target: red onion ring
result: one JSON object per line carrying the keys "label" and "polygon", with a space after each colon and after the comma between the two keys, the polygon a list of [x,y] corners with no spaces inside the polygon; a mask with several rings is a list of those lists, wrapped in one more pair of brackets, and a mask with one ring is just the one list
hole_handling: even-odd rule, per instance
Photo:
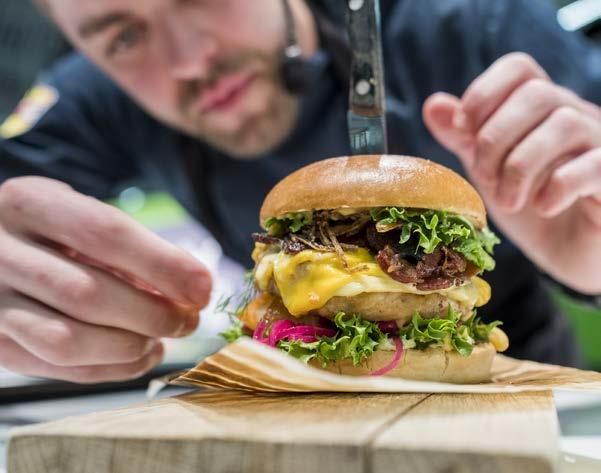
{"label": "red onion ring", "polygon": [[400,331],[395,321],[381,321],[380,322],[376,322],[382,332],[392,334],[396,334]]}
{"label": "red onion ring", "polygon": [[262,341],[264,332],[265,331],[266,323],[265,321],[260,321],[255,330],[253,333],[253,339],[258,341]]}
{"label": "red onion ring", "polygon": [[289,320],[278,320],[272,324],[270,331],[269,338],[269,346],[275,347],[278,341],[286,337],[281,334],[288,329],[295,327],[294,323]]}
{"label": "red onion ring", "polygon": [[395,354],[390,362],[385,366],[371,373],[370,372],[370,376],[381,376],[387,373],[395,368],[399,363],[404,352],[403,347],[402,341],[398,337],[394,337],[393,340],[395,344],[396,348]]}

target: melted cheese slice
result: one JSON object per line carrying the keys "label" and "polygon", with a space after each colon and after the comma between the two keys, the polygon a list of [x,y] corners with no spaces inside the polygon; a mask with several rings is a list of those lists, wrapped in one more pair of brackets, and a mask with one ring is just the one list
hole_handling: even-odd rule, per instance
{"label": "melted cheese slice", "polygon": [[395,281],[383,271],[368,250],[363,248],[356,251],[345,253],[350,267],[357,271],[348,271],[335,253],[328,253],[306,250],[294,255],[290,255],[283,252],[273,253],[265,253],[266,247],[262,245],[257,247],[253,253],[256,264],[254,275],[258,288],[262,291],[268,291],[272,279],[274,280],[285,306],[292,315],[299,316],[324,306],[330,298],[338,296],[351,297],[362,293],[375,292],[400,292],[416,294],[444,293],[448,297],[463,305],[476,306],[484,305],[490,299],[490,286],[482,279],[475,277],[463,286],[435,291],[420,291],[412,285]]}

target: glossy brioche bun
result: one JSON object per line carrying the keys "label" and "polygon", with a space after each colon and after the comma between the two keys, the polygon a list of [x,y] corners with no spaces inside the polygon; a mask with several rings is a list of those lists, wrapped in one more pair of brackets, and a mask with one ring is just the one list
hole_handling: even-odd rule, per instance
{"label": "glossy brioche bun", "polygon": [[462,177],[450,169],[428,160],[414,157],[390,155],[363,155],[359,156],[332,158],[313,163],[294,172],[279,182],[266,197],[260,212],[260,224],[264,229],[266,220],[271,217],[280,217],[289,212],[294,212],[350,208],[355,209],[391,206],[438,210],[444,210],[461,215],[471,220],[478,230],[486,226],[486,213],[484,205],[477,191]]}
{"label": "glossy brioche bun", "polygon": [[[461,384],[471,384],[491,381],[491,367],[496,351],[492,343],[483,343],[475,346],[469,357],[463,357],[455,351],[447,352],[441,348],[430,348],[423,350],[412,349],[404,350],[402,358],[398,365],[383,376],[414,380],[443,382]],[[325,370],[344,375],[357,376],[367,376],[372,372],[386,366],[392,359],[394,351],[374,351],[372,356],[361,365],[353,366],[352,360],[347,359],[328,365]],[[315,367],[325,369],[319,364],[313,360],[309,363]]]}

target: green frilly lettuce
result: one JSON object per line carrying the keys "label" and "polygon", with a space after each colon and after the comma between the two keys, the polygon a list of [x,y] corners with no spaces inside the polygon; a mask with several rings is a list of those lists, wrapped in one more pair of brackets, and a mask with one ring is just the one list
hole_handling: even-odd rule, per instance
{"label": "green frilly lettuce", "polygon": [[[371,209],[370,214],[377,227],[381,229],[400,227],[401,231],[400,243],[404,244],[410,241],[415,241],[415,251],[422,251],[427,254],[431,253],[441,244],[447,245],[463,255],[480,269],[489,271],[495,268],[495,262],[492,256],[494,246],[500,243],[499,238],[487,228],[478,231],[469,220],[459,215],[443,211],[410,209],[393,207]],[[271,217],[264,223],[270,235],[281,236],[290,233],[297,233],[303,228],[312,224],[313,220],[311,212],[286,213],[282,218]]]}
{"label": "green frilly lettuce", "polygon": [[378,228],[392,227],[398,225],[401,229],[400,243],[404,244],[413,238],[416,242],[415,252],[420,250],[427,254],[432,253],[440,243],[451,247],[456,251],[464,255],[466,259],[483,270],[493,270],[496,264],[492,257],[494,245],[500,243],[498,237],[487,228],[478,231],[471,222],[462,216],[442,211],[435,211],[431,210],[423,211],[392,207],[372,209],[370,213]]}
{"label": "green frilly lettuce", "polygon": [[460,322],[460,314],[449,305],[446,318],[424,319],[417,311],[413,316],[411,323],[401,329],[400,334],[405,347],[410,348],[424,349],[433,346],[439,346],[448,351],[456,350],[462,356],[466,357],[470,355],[475,344],[488,341],[491,330],[503,322],[497,321],[489,323],[483,323],[475,311],[466,322]]}
{"label": "green frilly lettuce", "polygon": [[354,365],[358,365],[371,356],[376,348],[385,343],[389,343],[387,335],[381,331],[377,324],[363,319],[356,315],[347,315],[340,311],[335,317],[334,321],[338,332],[335,337],[320,337],[318,341],[310,343],[299,341],[289,341],[283,340],[278,343],[279,348],[306,363],[312,359],[315,359],[324,366],[332,362],[345,359],[351,359]]}
{"label": "green frilly lettuce", "polygon": [[[381,330],[377,323],[365,320],[357,315],[348,315],[340,311],[335,317],[334,322],[338,333],[332,337],[319,337],[317,341],[308,343],[297,340],[281,340],[278,344],[278,348],[306,363],[314,359],[323,366],[344,359],[351,359],[354,365],[360,364],[370,357],[375,350],[394,350],[394,345],[388,335]],[[489,335],[493,328],[501,324],[501,322],[483,323],[475,313],[466,321],[461,321],[460,314],[449,305],[446,316],[442,318],[425,319],[417,311],[413,316],[411,323],[401,329],[399,333],[405,349],[424,349],[430,347],[440,347],[448,351],[456,351],[462,356],[466,357],[470,355],[475,344],[488,341]],[[231,329],[221,334],[227,341],[231,342],[244,335],[241,327],[234,324]]]}
{"label": "green frilly lettuce", "polygon": [[295,213],[288,213],[279,218],[275,217],[271,217],[265,221],[265,226],[270,235],[281,236],[288,233],[298,233],[302,228],[311,224],[312,222],[312,212],[297,212]]}
{"label": "green frilly lettuce", "polygon": [[233,320],[231,326],[219,334],[222,337],[229,343],[234,342],[240,338],[244,335],[243,326],[239,319],[235,319],[237,320]]}

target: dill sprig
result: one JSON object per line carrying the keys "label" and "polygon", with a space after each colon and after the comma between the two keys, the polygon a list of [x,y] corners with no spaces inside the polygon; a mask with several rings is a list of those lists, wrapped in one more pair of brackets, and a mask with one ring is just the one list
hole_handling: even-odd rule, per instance
{"label": "dill sprig", "polygon": [[224,313],[228,315],[231,323],[230,327],[220,334],[226,341],[231,342],[235,341],[243,335],[242,327],[242,323],[239,318],[243,311],[248,305],[257,295],[257,291],[254,285],[253,275],[252,271],[248,271],[245,275],[244,282],[244,287],[240,293],[227,296],[222,296],[218,301],[215,309],[217,313]]}

